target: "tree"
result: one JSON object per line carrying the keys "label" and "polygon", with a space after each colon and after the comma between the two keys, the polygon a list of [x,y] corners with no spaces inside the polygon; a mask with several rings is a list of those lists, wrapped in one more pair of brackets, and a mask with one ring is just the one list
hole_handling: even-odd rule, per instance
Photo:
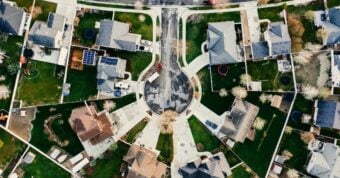
{"label": "tree", "polygon": [[224,88],[223,88],[219,90],[219,96],[223,98],[224,97],[228,96],[228,93],[226,89]]}
{"label": "tree", "polygon": [[319,90],[316,88],[308,84],[303,86],[302,87],[302,92],[304,97],[308,100],[312,100],[319,95]]}
{"label": "tree", "polygon": [[322,99],[324,99],[330,96],[331,94],[331,93],[330,89],[326,87],[323,87],[319,89],[319,96],[318,97]]}
{"label": "tree", "polygon": [[115,151],[118,147],[118,145],[116,141],[115,144],[114,142],[111,146],[110,144],[109,150],[111,151]]}
{"label": "tree", "polygon": [[288,15],[287,17],[287,21],[289,33],[292,39],[292,51],[295,52],[299,52],[303,47],[303,42],[302,37],[305,31],[304,27],[300,20],[298,16]]}
{"label": "tree", "polygon": [[323,38],[324,40],[326,38],[328,34],[327,30],[326,30],[322,28],[321,28],[317,30],[316,35],[317,39],[321,42],[323,42]]}
{"label": "tree", "polygon": [[236,98],[241,99],[245,98],[247,95],[247,91],[244,87],[238,86],[233,88],[232,89],[232,93]]}
{"label": "tree", "polygon": [[243,86],[247,86],[248,83],[252,81],[252,77],[248,74],[243,74],[241,75],[240,76],[240,82]]}
{"label": "tree", "polygon": [[303,142],[307,144],[311,141],[315,140],[314,134],[310,132],[304,132],[300,134],[300,138]]}
{"label": "tree", "polygon": [[284,176],[286,178],[299,178],[300,177],[298,173],[295,169],[289,169]]}
{"label": "tree", "polygon": [[304,17],[311,22],[314,21],[314,11],[308,10],[309,11],[305,12]]}
{"label": "tree", "polygon": [[270,1],[268,0],[257,0],[258,4],[260,5],[264,5],[268,3]]}

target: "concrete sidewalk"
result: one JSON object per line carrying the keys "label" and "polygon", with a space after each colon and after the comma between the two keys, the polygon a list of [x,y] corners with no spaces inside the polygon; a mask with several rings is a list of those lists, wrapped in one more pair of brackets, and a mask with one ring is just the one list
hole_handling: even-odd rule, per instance
{"label": "concrete sidewalk", "polygon": [[160,119],[158,116],[154,115],[150,120],[149,122],[136,140],[135,143],[139,145],[142,144],[147,148],[152,150],[156,150],[158,139],[160,132]]}
{"label": "concrete sidewalk", "polygon": [[194,76],[199,71],[204,67],[208,65],[209,63],[209,53],[204,53],[197,57],[187,66],[181,69],[188,75],[189,79],[190,78]]}

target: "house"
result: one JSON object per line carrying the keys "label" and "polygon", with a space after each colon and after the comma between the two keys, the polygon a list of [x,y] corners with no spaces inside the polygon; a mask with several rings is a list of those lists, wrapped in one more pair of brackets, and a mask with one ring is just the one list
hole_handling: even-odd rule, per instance
{"label": "house", "polygon": [[226,114],[224,122],[218,134],[217,135],[219,139],[224,140],[227,138],[230,138],[237,142],[241,142],[243,143],[246,138],[247,137],[250,130],[256,117],[259,112],[259,108],[256,106],[246,101],[239,99],[235,99],[234,103],[233,103],[231,111]]}
{"label": "house", "polygon": [[211,65],[217,65],[224,64],[241,62],[242,60],[240,59],[237,45],[236,36],[235,25],[233,21],[227,21],[223,22],[220,22],[208,23],[207,46]]}
{"label": "house", "polygon": [[65,27],[66,21],[66,17],[63,16],[58,14],[53,13],[49,13],[48,19],[47,22],[37,21],[35,21],[32,27],[29,32],[28,36],[28,40],[34,44],[46,47],[48,48],[59,49],[62,47],[63,42],[63,38]]}
{"label": "house", "polygon": [[110,121],[106,112],[97,113],[95,107],[91,105],[92,106],[86,106],[74,109],[72,111],[71,115],[69,119],[69,122],[73,130],[75,131],[82,142],[89,141],[93,145],[95,145],[102,142],[107,139],[113,136],[113,132],[112,125]]}
{"label": "house", "polygon": [[105,57],[101,56],[98,63],[97,68],[97,87],[98,91],[103,92],[109,94],[113,94],[115,90],[115,84],[114,79],[119,78],[124,78],[125,73],[126,69],[126,60],[114,57]]}
{"label": "house", "polygon": [[314,110],[315,110],[313,118],[316,125],[322,128],[323,127],[336,129],[340,130],[340,102],[334,101],[328,100],[330,101],[320,100],[316,100],[314,106]]}
{"label": "house", "polygon": [[103,20],[101,21],[100,22],[100,26],[98,35],[96,41],[96,45],[111,48],[122,50],[131,51],[135,51],[137,50],[141,40],[141,35],[137,34],[130,33],[130,28],[129,24],[117,21],[107,20]]}
{"label": "house", "polygon": [[227,177],[231,175],[232,173],[229,165],[223,153],[221,152],[220,152],[206,158],[199,158],[188,163],[180,168],[179,167],[179,172],[182,176],[184,178],[203,178],[207,177],[212,178],[218,178]]}
{"label": "house", "polygon": [[326,33],[325,32],[326,37],[324,38],[323,39],[323,45],[330,45],[339,44],[340,42],[340,21],[339,23],[340,15],[340,9],[339,7],[335,7],[330,9],[329,8],[328,15],[329,20],[324,23],[324,27],[323,27]]}
{"label": "house", "polygon": [[130,178],[161,178],[165,177],[167,169],[167,165],[157,160],[158,155],[153,151],[142,146],[136,144],[132,144],[128,151],[128,152],[123,158],[124,162],[125,160],[129,165],[129,171],[127,177]]}
{"label": "house", "polygon": [[318,140],[314,140],[309,143],[308,148],[310,151],[310,156],[306,167],[306,171],[310,174],[316,177],[323,178],[333,178],[340,177],[340,149],[337,145],[329,143],[325,143]]}
{"label": "house", "polygon": [[0,31],[6,33],[14,35],[22,36],[23,35],[26,21],[26,17],[27,15],[23,9],[18,7],[13,6],[7,2],[0,1]]}
{"label": "house", "polygon": [[23,161],[27,164],[31,164],[34,160],[36,156],[36,155],[30,151],[24,156]]}
{"label": "house", "polygon": [[290,38],[287,25],[282,22],[274,22],[276,23],[271,23],[268,28],[264,33],[264,37],[266,42],[267,40],[269,51],[269,56],[275,56],[289,54],[291,53],[291,38]]}

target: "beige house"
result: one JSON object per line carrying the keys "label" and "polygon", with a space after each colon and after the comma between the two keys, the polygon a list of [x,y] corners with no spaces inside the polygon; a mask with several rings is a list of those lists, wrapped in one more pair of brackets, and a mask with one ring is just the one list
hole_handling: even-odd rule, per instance
{"label": "beige house", "polygon": [[142,146],[136,144],[132,144],[128,152],[123,158],[123,160],[127,162],[130,166],[129,172],[127,176],[129,178],[164,178],[166,174],[167,167],[164,163],[157,161],[157,159],[158,155],[154,152],[153,151]]}

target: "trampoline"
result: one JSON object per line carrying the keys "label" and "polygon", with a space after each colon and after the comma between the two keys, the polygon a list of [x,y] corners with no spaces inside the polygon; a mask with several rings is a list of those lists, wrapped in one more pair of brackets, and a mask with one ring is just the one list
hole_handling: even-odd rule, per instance
{"label": "trampoline", "polygon": [[280,79],[280,83],[283,85],[289,85],[291,82],[291,78],[287,76],[282,76]]}
{"label": "trampoline", "polygon": [[302,115],[303,114],[299,111],[293,111],[291,115],[291,119],[295,122],[297,122],[301,119]]}
{"label": "trampoline", "polygon": [[218,67],[218,71],[219,75],[224,76],[226,76],[228,72],[228,66],[226,65],[219,65]]}
{"label": "trampoline", "polygon": [[96,34],[94,29],[91,29],[89,28],[85,30],[84,35],[85,39],[90,40],[94,39],[95,35]]}

